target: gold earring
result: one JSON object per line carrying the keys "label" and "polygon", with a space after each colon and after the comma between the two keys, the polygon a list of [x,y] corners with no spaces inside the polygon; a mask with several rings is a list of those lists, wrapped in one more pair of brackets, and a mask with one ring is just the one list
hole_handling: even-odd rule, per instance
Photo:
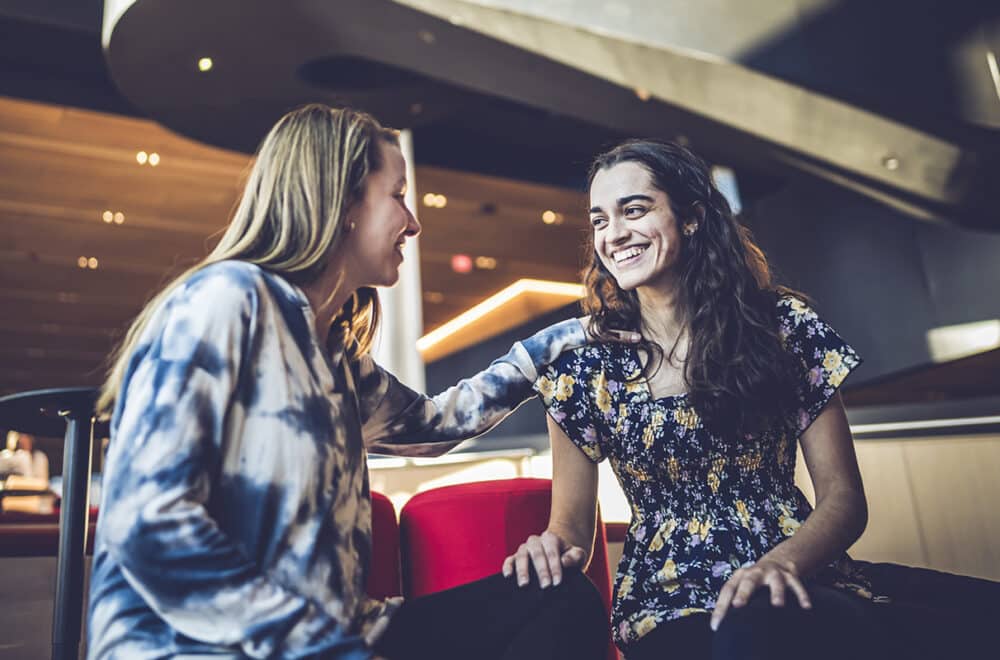
{"label": "gold earring", "polygon": [[690,237],[694,235],[698,228],[698,223],[692,223],[684,226],[682,232],[685,237]]}

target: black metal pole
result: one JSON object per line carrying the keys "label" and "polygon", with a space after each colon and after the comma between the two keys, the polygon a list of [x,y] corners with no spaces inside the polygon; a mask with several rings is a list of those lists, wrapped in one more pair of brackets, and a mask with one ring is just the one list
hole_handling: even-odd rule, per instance
{"label": "black metal pole", "polygon": [[52,647],[52,660],[75,660],[79,659],[83,603],[84,561],[88,523],[88,506],[93,436],[92,409],[71,410],[63,414],[67,419],[63,464],[61,509],[60,513],[56,587],[53,616]]}

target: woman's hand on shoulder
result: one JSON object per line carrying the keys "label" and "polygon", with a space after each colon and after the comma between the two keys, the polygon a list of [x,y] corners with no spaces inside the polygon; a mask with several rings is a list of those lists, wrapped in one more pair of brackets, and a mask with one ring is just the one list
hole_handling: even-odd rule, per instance
{"label": "woman's hand on shoulder", "polygon": [[771,606],[784,607],[786,600],[786,591],[791,591],[803,609],[811,609],[811,604],[808,593],[794,566],[790,563],[764,557],[755,564],[736,570],[721,590],[710,623],[712,630],[717,629],[730,607],[742,607],[746,605],[757,590],[762,587],[769,587]]}
{"label": "woman's hand on shoulder", "polygon": [[530,567],[533,566],[542,588],[560,584],[564,568],[581,568],[587,559],[587,553],[582,547],[570,545],[554,532],[547,530],[540,535],[533,535],[520,545],[515,553],[505,559],[502,569],[504,576],[508,578],[516,574],[518,585],[522,587],[528,585],[530,578]]}
{"label": "woman's hand on shoulder", "polygon": [[623,343],[638,343],[641,339],[641,335],[633,331],[612,329],[607,331],[606,335],[599,337],[592,333],[591,324],[591,316],[587,316],[579,317],[578,320],[584,328],[586,339],[588,343],[596,343],[604,341],[613,341]]}

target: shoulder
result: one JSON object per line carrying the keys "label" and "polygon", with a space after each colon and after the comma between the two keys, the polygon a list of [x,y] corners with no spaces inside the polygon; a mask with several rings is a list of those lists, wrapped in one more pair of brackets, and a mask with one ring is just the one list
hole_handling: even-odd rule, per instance
{"label": "shoulder", "polygon": [[544,375],[551,377],[562,374],[576,377],[610,369],[618,369],[629,360],[630,351],[624,344],[614,343],[594,343],[564,351],[544,371]]}

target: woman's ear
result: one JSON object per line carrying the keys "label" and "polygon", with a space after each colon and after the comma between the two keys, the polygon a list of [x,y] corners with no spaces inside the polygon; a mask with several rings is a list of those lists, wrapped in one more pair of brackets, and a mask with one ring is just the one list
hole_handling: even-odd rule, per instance
{"label": "woman's ear", "polygon": [[703,202],[698,201],[691,205],[691,216],[690,220],[697,224],[703,221],[706,215],[706,208]]}

